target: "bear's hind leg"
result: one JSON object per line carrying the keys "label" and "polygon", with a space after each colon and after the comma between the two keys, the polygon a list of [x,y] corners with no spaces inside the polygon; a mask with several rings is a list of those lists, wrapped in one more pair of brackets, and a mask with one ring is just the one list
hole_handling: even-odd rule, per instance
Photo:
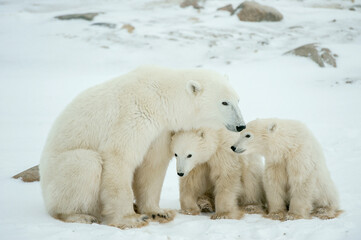
{"label": "bear's hind leg", "polygon": [[100,155],[94,151],[81,149],[69,151],[60,154],[55,157],[51,157],[41,162],[40,169],[42,190],[46,207],[50,215],[60,220],[67,222],[72,222],[89,223],[98,222],[99,212],[99,190],[102,168],[102,161]]}

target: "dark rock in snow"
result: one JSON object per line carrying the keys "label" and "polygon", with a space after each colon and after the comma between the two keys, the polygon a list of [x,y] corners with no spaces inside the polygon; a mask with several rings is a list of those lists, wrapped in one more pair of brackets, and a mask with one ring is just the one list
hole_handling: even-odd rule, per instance
{"label": "dark rock in snow", "polygon": [[184,0],[180,5],[180,7],[185,8],[189,6],[191,6],[196,9],[202,9],[203,7],[198,4],[199,0]]}
{"label": "dark rock in snow", "polygon": [[103,22],[99,22],[91,24],[93,26],[98,26],[105,27],[113,29],[116,28],[116,24]]}
{"label": "dark rock in snow", "polygon": [[261,21],[281,21],[283,18],[283,16],[279,11],[272,7],[259,4],[255,2],[246,1],[242,3],[234,10],[233,14],[236,13],[240,21],[260,22]]}
{"label": "dark rock in snow", "polygon": [[94,18],[95,17],[101,13],[84,13],[82,14],[71,14],[56,16],[55,18],[62,20],[66,20],[79,19],[90,21],[92,21]]}
{"label": "dark rock in snow", "polygon": [[37,165],[22,172],[14,176],[13,177],[13,178],[18,179],[20,178],[22,181],[27,182],[31,182],[38,181],[40,180],[39,171],[39,166]]}
{"label": "dark rock in snow", "polygon": [[318,44],[313,43],[311,44],[307,44],[287,52],[285,54],[289,55],[290,54],[309,58],[316,63],[321,67],[325,67],[325,64],[328,64],[334,67],[338,66],[337,65],[334,56],[338,56],[336,54],[332,54],[332,52],[327,48],[322,48],[318,46]]}
{"label": "dark rock in snow", "polygon": [[228,4],[228,5],[218,8],[217,11],[227,11],[231,13],[232,15],[234,11],[232,4]]}

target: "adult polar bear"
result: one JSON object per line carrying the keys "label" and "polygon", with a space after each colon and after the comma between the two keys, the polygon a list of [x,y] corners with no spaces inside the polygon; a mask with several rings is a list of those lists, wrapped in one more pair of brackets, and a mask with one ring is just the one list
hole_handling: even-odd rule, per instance
{"label": "adult polar bear", "polygon": [[[118,78],[88,89],[71,102],[57,119],[49,134],[40,163],[40,179],[45,205],[50,215],[63,221],[88,223],[99,221],[105,224],[121,228],[141,227],[148,224],[148,216],[156,217],[160,222],[173,220],[175,211],[159,209],[159,200],[161,189],[169,159],[168,155],[170,139],[169,135],[170,131],[189,130],[193,128],[208,127],[219,128],[224,126],[231,131],[241,131],[245,126],[238,106],[238,96],[223,76],[208,70],[175,70],[151,66],[144,66]],[[134,196],[137,202],[139,215],[135,213],[133,207]],[[133,196],[132,183],[135,190]]]}

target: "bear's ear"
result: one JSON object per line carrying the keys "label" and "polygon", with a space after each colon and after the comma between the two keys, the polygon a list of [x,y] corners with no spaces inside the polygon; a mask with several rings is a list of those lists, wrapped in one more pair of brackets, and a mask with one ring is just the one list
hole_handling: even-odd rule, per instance
{"label": "bear's ear", "polygon": [[277,128],[277,124],[276,123],[272,123],[268,126],[268,130],[270,133],[274,132]]}
{"label": "bear's ear", "polygon": [[189,93],[195,95],[199,94],[201,92],[202,88],[199,82],[193,80],[189,80],[187,83],[186,88]]}

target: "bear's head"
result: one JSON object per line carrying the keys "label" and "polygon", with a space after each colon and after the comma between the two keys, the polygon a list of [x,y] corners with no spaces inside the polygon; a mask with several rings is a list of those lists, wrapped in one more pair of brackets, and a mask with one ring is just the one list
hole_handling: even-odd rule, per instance
{"label": "bear's head", "polygon": [[193,105],[196,111],[193,122],[199,124],[192,127],[196,128],[207,127],[218,128],[225,126],[229,131],[239,132],[245,128],[245,124],[240,110],[238,105],[239,99],[238,95],[229,84],[228,79],[225,77],[215,73],[210,75],[208,71],[208,75],[199,77],[188,81],[186,87],[188,93],[193,99]]}
{"label": "bear's head", "polygon": [[247,128],[240,133],[240,137],[237,141],[231,148],[234,152],[241,154],[251,154],[253,153],[260,154],[264,153],[268,145],[270,136],[277,131],[277,124],[273,121],[257,119],[252,121],[247,124]]}
{"label": "bear's head", "polygon": [[212,133],[208,133],[203,130],[192,130],[188,131],[182,131],[178,132],[172,137],[171,148],[173,152],[177,162],[177,174],[182,177],[183,176],[187,176],[191,170],[199,164],[204,163],[210,159],[211,155],[213,155],[217,148],[218,144],[216,136],[212,136]]}

